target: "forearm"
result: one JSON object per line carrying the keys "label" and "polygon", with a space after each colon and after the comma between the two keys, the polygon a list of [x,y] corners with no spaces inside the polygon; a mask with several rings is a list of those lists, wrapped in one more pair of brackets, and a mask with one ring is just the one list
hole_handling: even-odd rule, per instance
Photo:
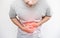
{"label": "forearm", "polygon": [[50,16],[46,16],[38,23],[41,24],[42,24],[46,22],[50,19]]}
{"label": "forearm", "polygon": [[12,18],[11,20],[14,24],[20,28],[22,28],[22,25],[17,18]]}

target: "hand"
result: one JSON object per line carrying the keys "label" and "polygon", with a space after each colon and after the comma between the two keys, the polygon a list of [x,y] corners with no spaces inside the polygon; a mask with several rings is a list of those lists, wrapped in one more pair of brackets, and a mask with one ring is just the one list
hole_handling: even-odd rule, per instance
{"label": "hand", "polygon": [[24,26],[30,26],[37,27],[41,25],[41,23],[37,22],[28,22],[24,23]]}
{"label": "hand", "polygon": [[40,23],[36,22],[31,22],[33,23],[25,23],[23,29],[22,30],[28,33],[31,33],[35,31],[38,26],[40,26]]}
{"label": "hand", "polygon": [[32,33],[34,30],[29,28],[29,26],[25,26],[20,28],[23,32],[24,31],[28,33]]}
{"label": "hand", "polygon": [[38,22],[34,22],[30,25],[33,25],[33,27],[38,27],[43,24],[40,23]]}
{"label": "hand", "polygon": [[30,26],[25,26],[25,27],[28,31],[33,32],[36,30],[36,27]]}

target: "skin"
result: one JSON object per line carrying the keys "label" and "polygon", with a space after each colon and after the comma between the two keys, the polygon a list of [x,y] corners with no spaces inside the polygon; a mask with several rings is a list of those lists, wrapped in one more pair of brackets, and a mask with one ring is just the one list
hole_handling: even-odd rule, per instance
{"label": "skin", "polygon": [[31,7],[31,6],[35,5],[38,1],[36,0],[23,0],[27,5]]}
{"label": "skin", "polygon": [[[34,31],[30,30],[27,30],[25,25],[24,27],[22,23],[21,25],[21,22],[16,18],[18,17],[15,18],[11,18],[11,21],[22,30],[28,33],[32,33]],[[41,25],[49,20],[51,16],[44,16],[44,17],[41,21],[37,23],[33,22],[33,23],[37,24],[33,26],[35,27],[37,27],[41,26]],[[37,3],[37,0],[33,1],[35,0],[24,0],[24,1],[27,5],[31,7],[32,6]],[[29,2],[28,3],[28,1],[29,1]]]}
{"label": "skin", "polygon": [[[22,30],[28,33],[32,33],[34,31],[30,30],[27,30],[26,27],[21,24],[17,18],[13,18],[11,19],[14,24],[16,25]],[[50,16],[45,16],[40,22],[36,23],[37,24],[33,26],[36,27],[38,27],[42,25],[43,23],[47,22],[50,18]]]}

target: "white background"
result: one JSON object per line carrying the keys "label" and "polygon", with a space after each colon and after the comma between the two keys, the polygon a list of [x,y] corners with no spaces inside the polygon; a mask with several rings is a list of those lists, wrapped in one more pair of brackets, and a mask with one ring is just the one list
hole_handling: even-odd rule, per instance
{"label": "white background", "polygon": [[[47,0],[48,3],[52,9],[53,13],[51,14],[53,14],[51,18],[48,22],[44,23],[42,27],[41,28],[42,33],[43,37],[44,38],[60,38],[60,7],[59,0]],[[0,38],[16,38],[17,32],[17,26],[14,25],[9,18],[9,11],[10,7],[9,9],[11,3],[13,3],[11,2],[15,0],[0,0]]]}

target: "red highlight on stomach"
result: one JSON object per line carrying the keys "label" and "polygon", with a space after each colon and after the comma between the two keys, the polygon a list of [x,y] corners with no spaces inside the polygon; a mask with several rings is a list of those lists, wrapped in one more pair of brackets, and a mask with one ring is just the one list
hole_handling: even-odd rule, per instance
{"label": "red highlight on stomach", "polygon": [[33,27],[38,23],[34,22],[26,22],[24,23],[23,23],[27,30],[28,30],[32,32],[34,32],[35,31],[37,27]]}

